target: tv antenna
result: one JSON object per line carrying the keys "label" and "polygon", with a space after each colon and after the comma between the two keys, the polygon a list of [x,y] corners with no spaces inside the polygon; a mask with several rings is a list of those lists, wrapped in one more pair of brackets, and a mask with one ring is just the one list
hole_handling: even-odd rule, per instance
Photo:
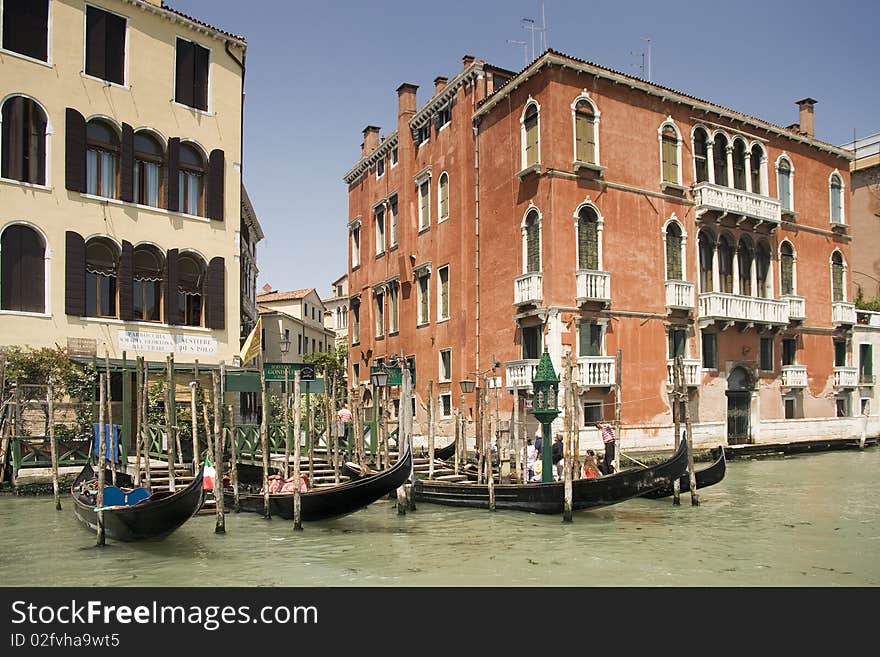
{"label": "tv antenna", "polygon": [[546,23],[544,1],[541,5],[542,25],[538,27],[535,20],[531,18],[521,18],[521,26],[531,32],[531,57],[533,61],[536,55],[535,48],[535,33],[540,32],[540,42],[541,52],[545,51],[549,46],[549,41],[547,37],[548,29]]}
{"label": "tv antenna", "polygon": [[511,45],[522,46],[523,48],[524,63],[524,67],[528,65],[529,61],[528,52],[528,43],[525,41],[507,39],[506,42]]}
{"label": "tv antenna", "polygon": [[630,56],[641,57],[641,63],[632,64],[633,67],[640,70],[643,76],[650,82],[652,81],[652,58],[651,39],[648,37],[642,37],[641,40],[647,42],[647,51],[630,51]]}

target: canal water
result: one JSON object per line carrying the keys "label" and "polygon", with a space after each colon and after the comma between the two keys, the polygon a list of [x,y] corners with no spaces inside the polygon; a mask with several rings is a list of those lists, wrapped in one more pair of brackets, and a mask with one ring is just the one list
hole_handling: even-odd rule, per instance
{"label": "canal water", "polygon": [[[880,448],[729,463],[726,480],[700,492],[703,505],[691,508],[689,495],[682,495],[682,507],[674,508],[670,499],[656,501],[636,499],[604,509],[577,512],[572,524],[563,524],[560,516],[460,509],[424,504],[405,516],[397,516],[395,504],[384,501],[342,519],[305,524],[304,532],[294,534],[291,522],[245,514],[227,514],[227,535],[214,535],[214,516],[196,516],[163,542],[128,544],[109,541],[106,549],[93,548],[94,537],[79,525],[67,498],[62,512],[55,511],[51,497],[31,498],[0,496],[0,586],[207,586],[455,586],[849,586],[880,585]],[[224,575],[217,581],[218,563]]]}

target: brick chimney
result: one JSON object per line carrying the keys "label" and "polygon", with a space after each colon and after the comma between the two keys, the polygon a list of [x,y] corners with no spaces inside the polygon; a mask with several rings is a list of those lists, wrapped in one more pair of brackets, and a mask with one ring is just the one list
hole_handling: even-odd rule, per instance
{"label": "brick chimney", "polygon": [[476,58],[472,55],[468,54],[462,57],[463,68],[467,68],[472,64],[474,63],[475,59]]}
{"label": "brick chimney", "polygon": [[267,294],[272,292],[273,289],[271,285],[267,283],[268,284],[264,284],[263,288],[263,293]]}
{"label": "brick chimney", "polygon": [[443,91],[447,84],[448,78],[441,76],[439,76],[434,79],[434,94],[435,96],[439,94]]}
{"label": "brick chimney", "polygon": [[398,116],[405,114],[415,114],[417,106],[416,100],[418,85],[407,83],[402,83],[397,89],[399,101],[398,106]]}
{"label": "brick chimney", "polygon": [[369,125],[363,129],[364,140],[362,147],[362,155],[366,155],[374,150],[379,144],[379,137],[380,127]]}
{"label": "brick chimney", "polygon": [[810,137],[814,137],[814,106],[818,101],[809,97],[795,102],[799,107],[799,130],[803,133]]}

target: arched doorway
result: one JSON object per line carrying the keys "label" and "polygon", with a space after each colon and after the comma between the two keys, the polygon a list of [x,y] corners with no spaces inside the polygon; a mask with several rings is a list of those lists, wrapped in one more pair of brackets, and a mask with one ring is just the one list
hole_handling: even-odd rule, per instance
{"label": "arched doorway", "polygon": [[728,444],[744,444],[749,442],[752,386],[750,374],[744,367],[737,367],[731,371],[727,381],[728,386],[727,393],[727,420],[728,428],[727,432]]}

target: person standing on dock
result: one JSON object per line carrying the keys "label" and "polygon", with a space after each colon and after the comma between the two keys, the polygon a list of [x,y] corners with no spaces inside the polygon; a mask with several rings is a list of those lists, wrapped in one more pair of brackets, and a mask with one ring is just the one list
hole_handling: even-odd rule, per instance
{"label": "person standing on dock", "polygon": [[615,451],[616,439],[613,426],[609,423],[601,421],[596,423],[596,426],[599,430],[605,447],[604,460],[604,474],[608,475],[614,473],[613,464]]}
{"label": "person standing on dock", "polygon": [[534,470],[534,466],[537,452],[535,447],[532,443],[532,439],[528,439],[526,449],[526,462],[527,474],[526,481],[528,482],[532,481],[535,475]]}
{"label": "person standing on dock", "polygon": [[344,404],[337,413],[337,418],[340,425],[338,435],[339,443],[347,443],[348,441],[350,428],[353,417],[351,412]]}
{"label": "person standing on dock", "polygon": [[564,458],[563,439],[562,434],[557,433],[554,438],[554,442],[551,450],[552,462],[556,470],[555,477],[557,481],[563,477],[564,469]]}

